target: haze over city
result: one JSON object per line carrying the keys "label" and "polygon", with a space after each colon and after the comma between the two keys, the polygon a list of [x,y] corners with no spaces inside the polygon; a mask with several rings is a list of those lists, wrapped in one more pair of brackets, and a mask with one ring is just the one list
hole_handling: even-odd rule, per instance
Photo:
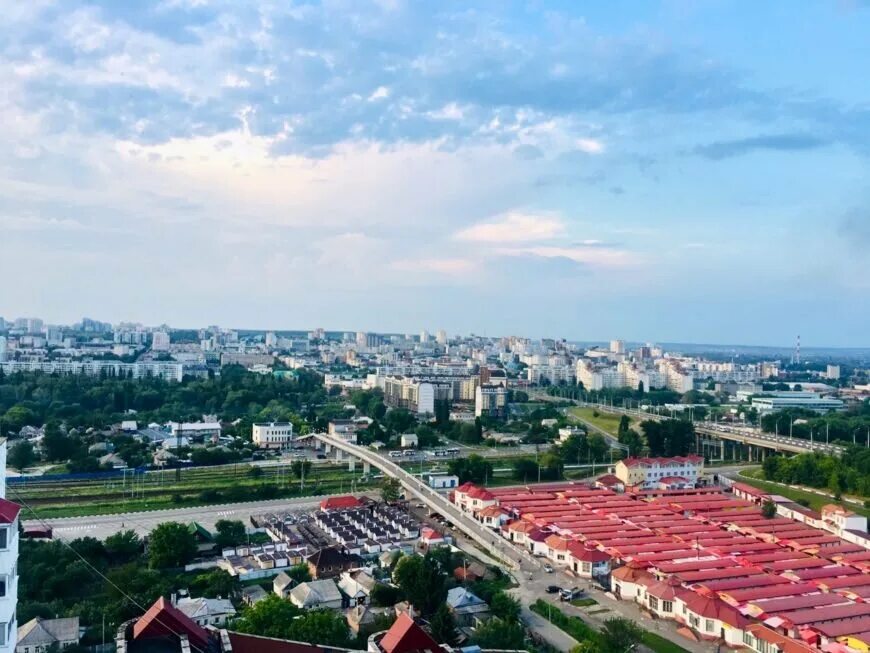
{"label": "haze over city", "polygon": [[174,0],[156,3],[4,2],[0,54],[0,234],[1,316],[37,315],[52,323],[71,323],[83,316],[192,327],[215,323],[241,328],[315,328],[408,332],[428,323],[458,333],[602,340],[615,336],[636,340],[791,345],[799,332],[808,345],[866,347],[870,308],[866,267],[870,236],[867,177],[870,133],[866,76],[870,7],[859,1],[788,3],[490,3],[332,2],[304,4]]}

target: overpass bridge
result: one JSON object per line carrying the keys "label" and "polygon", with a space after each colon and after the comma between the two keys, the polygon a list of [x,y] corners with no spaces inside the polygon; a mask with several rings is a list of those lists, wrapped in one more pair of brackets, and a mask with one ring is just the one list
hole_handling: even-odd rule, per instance
{"label": "overpass bridge", "polygon": [[[766,451],[797,453],[809,453],[814,452],[832,455],[839,455],[843,453],[843,447],[825,442],[812,441],[775,434],[766,433],[757,428],[733,425],[693,421],[694,429],[698,435],[708,439],[731,442],[746,446],[750,460],[763,460]],[[593,408],[601,412],[628,416],[645,420],[659,420],[673,417],[652,412],[598,403],[578,402],[581,407]]]}
{"label": "overpass bridge", "polygon": [[500,536],[462,511],[449,501],[446,497],[427,485],[423,480],[414,476],[395,463],[368,448],[347,442],[339,437],[323,433],[317,433],[312,436],[329,453],[334,452],[338,460],[347,459],[352,470],[358,461],[367,475],[373,466],[382,471],[385,476],[397,479],[404,489],[406,498],[411,498],[425,505],[429,510],[441,514],[468,537],[480,546],[490,555],[515,570],[522,569],[525,561],[526,569],[539,568],[541,564],[524,551],[520,551],[506,544]]}

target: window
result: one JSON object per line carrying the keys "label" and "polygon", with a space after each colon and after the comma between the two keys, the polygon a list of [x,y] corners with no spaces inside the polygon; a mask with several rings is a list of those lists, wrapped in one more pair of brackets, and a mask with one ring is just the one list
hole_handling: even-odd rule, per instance
{"label": "window", "polygon": [[708,632],[712,632],[714,629],[714,625],[713,620],[707,619],[705,621],[705,631]]}
{"label": "window", "polygon": [[0,549],[4,549],[4,550],[8,548],[8,541],[9,529],[6,527],[2,527],[0,530]]}
{"label": "window", "polygon": [[658,600],[656,597],[650,596],[649,599],[649,607],[653,610],[658,610]]}
{"label": "window", "polygon": [[585,573],[591,573],[591,563],[587,562],[583,562],[582,565],[582,571]]}
{"label": "window", "polygon": [[753,644],[753,636],[752,634],[748,632],[744,632],[743,635],[743,641],[745,645],[752,646]]}
{"label": "window", "polygon": [[7,640],[6,638],[7,628],[8,624],[0,622],[0,646],[5,645]]}
{"label": "window", "polygon": [[673,612],[673,605],[672,601],[664,600],[663,603],[663,611],[667,613],[669,613]]}
{"label": "window", "polygon": [[6,597],[7,593],[7,578],[4,576],[0,578],[0,598]]}

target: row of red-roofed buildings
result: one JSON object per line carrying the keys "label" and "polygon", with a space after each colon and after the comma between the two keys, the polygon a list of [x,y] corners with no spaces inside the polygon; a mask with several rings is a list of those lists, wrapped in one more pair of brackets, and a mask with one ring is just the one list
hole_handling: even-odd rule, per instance
{"label": "row of red-roofed buildings", "polygon": [[569,482],[506,488],[482,488],[469,483],[458,487],[453,496],[456,505],[515,544],[577,576],[598,579],[620,599],[637,603],[646,612],[678,622],[686,635],[696,639],[717,640],[729,646],[767,653],[774,651],[867,651],[870,646],[870,551],[855,543],[804,522],[778,516],[771,519],[764,517],[758,504],[717,488],[637,489],[622,493],[614,492],[606,482],[598,484]]}

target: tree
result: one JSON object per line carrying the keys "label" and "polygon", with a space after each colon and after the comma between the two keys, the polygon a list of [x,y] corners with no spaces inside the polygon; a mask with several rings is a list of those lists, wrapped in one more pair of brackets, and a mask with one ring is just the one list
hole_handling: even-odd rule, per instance
{"label": "tree", "polygon": [[774,518],[777,513],[777,509],[776,505],[773,501],[768,499],[764,501],[761,508],[761,512],[764,517],[768,519]]}
{"label": "tree", "polygon": [[532,458],[522,458],[516,460],[513,464],[513,470],[512,474],[514,479],[527,483],[536,480],[538,471],[538,465]]}
{"label": "tree", "polygon": [[401,592],[399,588],[385,583],[377,583],[371,590],[370,595],[370,599],[373,605],[381,607],[389,607],[394,605],[401,600]]}
{"label": "tree", "polygon": [[454,617],[446,603],[442,603],[435,612],[430,621],[429,626],[432,637],[438,643],[453,646],[457,643],[458,637]]}
{"label": "tree", "polygon": [[630,418],[626,415],[622,415],[620,418],[617,434],[618,436],[622,436],[625,433],[630,429]]}
{"label": "tree", "polygon": [[438,606],[445,601],[447,592],[446,585],[446,577],[434,558],[427,554],[426,558],[419,556],[405,556],[400,559],[393,574],[396,583],[410,602],[424,616],[428,616],[434,613]]}
{"label": "tree", "polygon": [[628,456],[639,456],[644,447],[643,439],[639,433],[633,429],[629,429],[618,436],[618,441],[628,447]]}
{"label": "tree", "polygon": [[312,579],[309,567],[304,563],[300,563],[289,568],[286,572],[288,576],[298,584],[311,581]]}
{"label": "tree", "polygon": [[476,454],[473,454],[467,457],[451,460],[448,464],[448,471],[453,474],[459,477],[460,483],[468,482],[479,483],[485,483],[487,479],[492,476],[492,465],[487,460]]}
{"label": "tree", "polygon": [[197,547],[194,534],[183,524],[175,522],[165,522],[158,525],[151,533],[148,540],[148,553],[150,566],[157,569],[182,567],[194,558],[197,551]]}
{"label": "tree", "polygon": [[294,476],[301,479],[304,476],[309,476],[312,468],[312,463],[307,460],[296,460],[291,463],[291,470]]}
{"label": "tree", "polygon": [[269,594],[266,598],[243,610],[240,617],[234,624],[234,629],[240,632],[275,638],[288,638],[289,625],[301,614],[301,610],[292,604],[289,600],[283,599],[274,594]]}
{"label": "tree", "polygon": [[602,653],[623,653],[637,646],[642,640],[644,633],[643,629],[629,619],[619,617],[606,620],[600,633],[601,649]]}
{"label": "tree", "polygon": [[398,502],[401,496],[402,488],[400,481],[395,478],[385,476],[381,483],[380,490],[382,500],[387,503],[393,503]]}
{"label": "tree", "polygon": [[591,460],[595,462],[602,461],[609,450],[609,446],[604,437],[598,433],[593,433],[587,437],[587,443]]}
{"label": "tree", "polygon": [[515,598],[503,591],[497,591],[492,597],[490,601],[490,608],[493,615],[507,622],[514,622],[519,620],[521,610],[519,601]]}
{"label": "tree", "polygon": [[17,470],[22,471],[26,468],[31,466],[36,460],[36,456],[32,444],[28,441],[24,440],[17,443],[10,449],[8,457],[8,463]]}
{"label": "tree", "polygon": [[316,609],[305,612],[291,621],[287,627],[286,639],[304,642],[315,642],[321,645],[345,648],[349,647],[351,643],[348,626],[343,613],[329,609]]}
{"label": "tree", "polygon": [[475,629],[472,641],[483,649],[521,650],[525,648],[525,631],[521,624],[514,622],[506,623],[494,617]]}
{"label": "tree", "polygon": [[230,520],[220,519],[215,524],[215,528],[216,532],[215,541],[216,546],[220,549],[234,547],[245,542],[247,538],[246,530],[243,522],[236,520]]}
{"label": "tree", "polygon": [[124,530],[116,533],[106,538],[105,543],[105,548],[106,552],[113,561],[124,563],[132,561],[138,557],[142,549],[142,541],[134,530]]}
{"label": "tree", "polygon": [[49,421],[44,428],[44,433],[42,444],[46,459],[52,461],[66,461],[71,457],[75,448],[75,443],[68,437],[61,432],[59,424],[55,421]]}

